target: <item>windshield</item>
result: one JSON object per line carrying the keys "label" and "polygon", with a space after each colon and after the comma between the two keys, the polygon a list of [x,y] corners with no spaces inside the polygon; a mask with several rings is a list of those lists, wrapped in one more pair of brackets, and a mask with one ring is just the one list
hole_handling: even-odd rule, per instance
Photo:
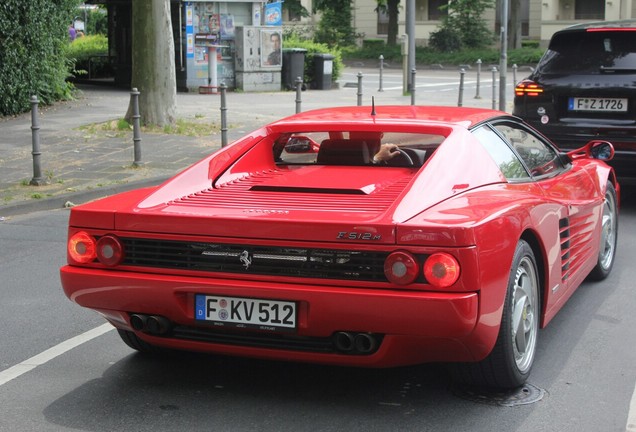
{"label": "windshield", "polygon": [[596,74],[607,73],[636,73],[636,31],[587,31],[556,34],[551,40],[549,48],[539,63],[537,72],[545,74],[574,73]]}

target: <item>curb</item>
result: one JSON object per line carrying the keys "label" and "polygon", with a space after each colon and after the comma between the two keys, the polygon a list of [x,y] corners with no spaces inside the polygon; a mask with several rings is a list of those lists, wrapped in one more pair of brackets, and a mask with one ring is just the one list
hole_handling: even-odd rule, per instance
{"label": "curb", "polygon": [[88,191],[84,191],[59,195],[54,197],[39,200],[35,200],[0,206],[0,222],[6,217],[22,215],[27,213],[67,208],[66,203],[71,202],[75,205],[81,204],[119,193],[146,187],[157,186],[172,177],[170,176],[162,176],[133,182],[105,187]]}

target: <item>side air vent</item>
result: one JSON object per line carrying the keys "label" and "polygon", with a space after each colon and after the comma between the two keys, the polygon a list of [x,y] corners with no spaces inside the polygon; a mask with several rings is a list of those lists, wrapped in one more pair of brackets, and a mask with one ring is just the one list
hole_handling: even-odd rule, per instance
{"label": "side air vent", "polygon": [[568,280],[581,266],[585,262],[589,259],[592,253],[591,243],[594,230],[594,223],[591,215],[587,214],[581,214],[583,215],[560,219],[559,224],[560,232],[561,254],[562,281]]}

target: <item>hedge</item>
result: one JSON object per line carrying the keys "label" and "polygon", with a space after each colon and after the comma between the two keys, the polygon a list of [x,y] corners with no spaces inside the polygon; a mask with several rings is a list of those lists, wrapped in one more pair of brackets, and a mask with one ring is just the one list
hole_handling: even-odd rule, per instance
{"label": "hedge", "polygon": [[0,6],[0,85],[0,115],[13,115],[30,110],[30,96],[37,95],[42,104],[49,104],[57,100],[70,98],[73,86],[65,81],[69,68],[64,52],[69,43],[68,28],[71,22],[72,12],[80,0],[1,0]]}

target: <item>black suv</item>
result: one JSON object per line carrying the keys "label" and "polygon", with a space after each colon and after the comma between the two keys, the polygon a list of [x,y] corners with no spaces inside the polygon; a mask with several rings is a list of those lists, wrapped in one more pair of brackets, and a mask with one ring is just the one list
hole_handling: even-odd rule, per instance
{"label": "black suv", "polygon": [[615,146],[616,154],[612,163],[619,177],[636,181],[636,20],[610,22],[606,21],[576,25],[557,32],[552,37],[548,48],[531,75],[516,86],[513,113],[530,123],[564,150],[574,149],[594,139],[608,140]]}

